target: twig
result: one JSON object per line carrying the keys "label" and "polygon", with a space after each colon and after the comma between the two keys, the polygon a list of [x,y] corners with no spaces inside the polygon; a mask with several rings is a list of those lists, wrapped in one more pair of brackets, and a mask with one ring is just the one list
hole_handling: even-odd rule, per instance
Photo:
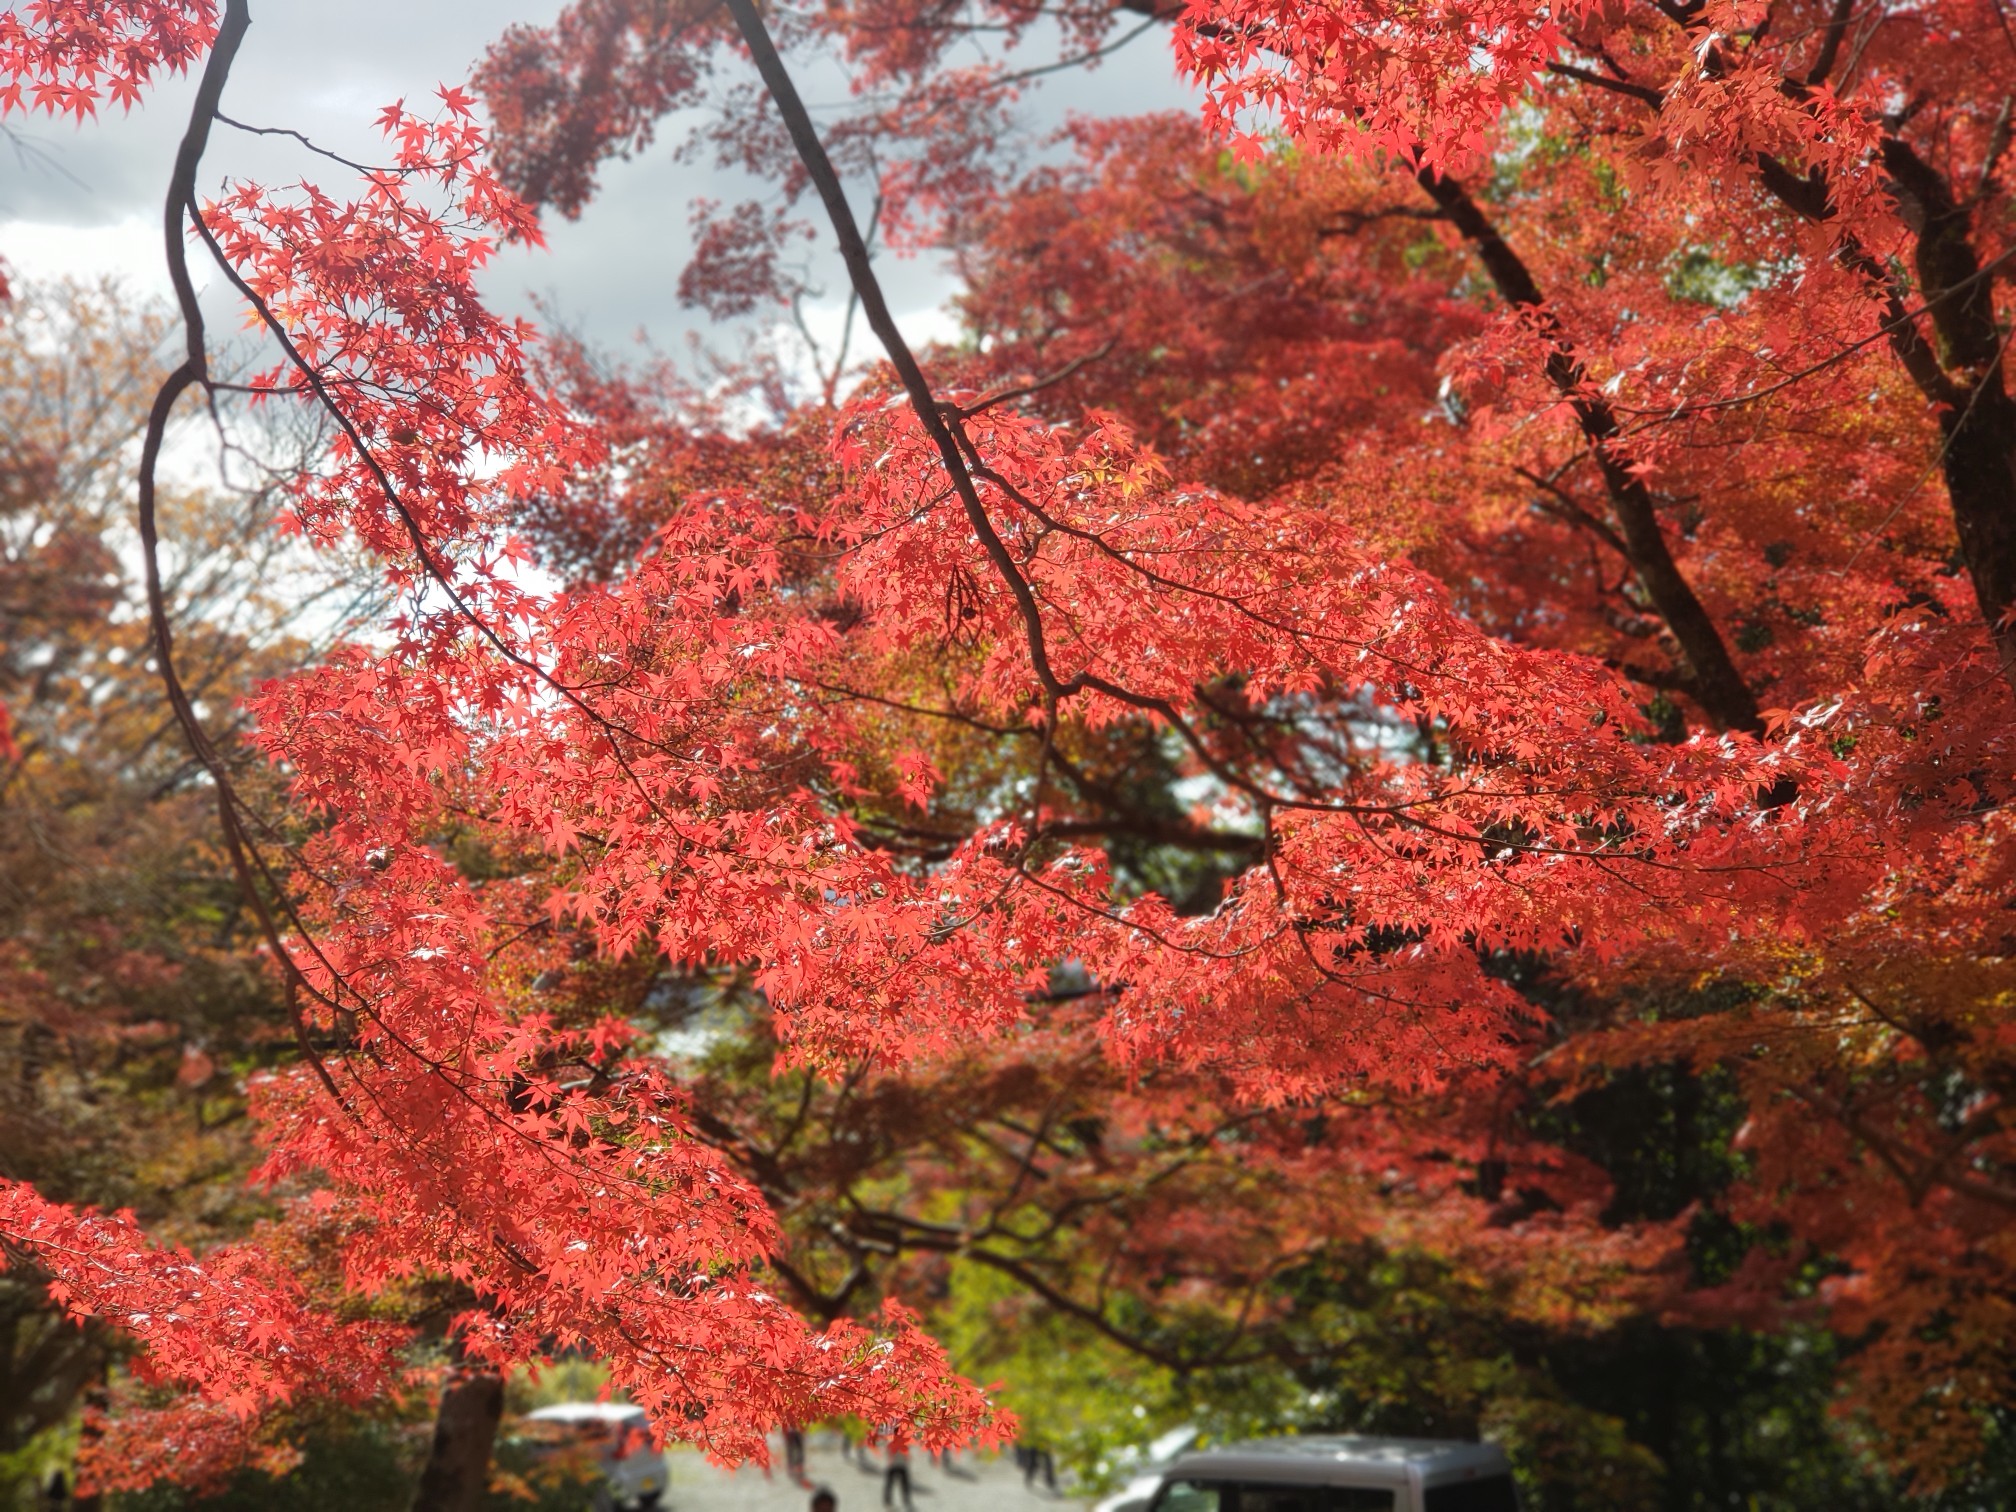
{"label": "twig", "polygon": [[1053,373],[1024,384],[992,392],[970,405],[952,407],[961,419],[970,419],[999,404],[1032,395],[1067,380],[1085,367],[1109,355],[1117,343],[1117,337],[1108,340],[1095,350],[1074,359]]}

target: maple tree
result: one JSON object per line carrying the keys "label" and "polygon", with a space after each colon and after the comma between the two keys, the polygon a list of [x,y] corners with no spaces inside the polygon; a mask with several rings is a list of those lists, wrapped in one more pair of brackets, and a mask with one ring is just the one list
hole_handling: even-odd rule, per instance
{"label": "maple tree", "polygon": [[[585,4],[500,40],[476,81],[498,131],[488,144],[461,89],[381,116],[389,159],[348,188],[194,190],[248,6],[40,3],[0,20],[1,106],[77,114],[202,62],[164,225],[188,353],[157,394],[140,469],[141,536],[156,562],[160,440],[185,395],[221,401],[187,259],[208,256],[277,352],[255,396],[315,408],[334,433],[292,488],[292,523],[316,544],[381,557],[403,608],[374,633],[247,700],[306,835],[276,844],[194,712],[155,593],[167,694],[218,795],[220,831],[293,1012],[299,1059],[255,1085],[251,1107],[290,1220],[201,1261],[15,1184],[0,1195],[0,1233],[49,1272],[71,1308],[127,1327],[154,1365],[246,1415],[303,1392],[368,1393],[397,1375],[397,1332],[337,1302],[433,1274],[462,1286],[469,1386],[561,1347],[595,1352],[664,1432],[746,1456],[771,1425],[847,1413],[937,1445],[1000,1421],[900,1307],[871,1328],[851,1317],[862,1255],[957,1249],[1111,1336],[1127,1332],[1000,1225],[1038,1164],[1074,1197],[1059,1227],[1141,1287],[1174,1275],[1202,1313],[1233,1317],[1306,1247],[1404,1232],[1568,1316],[1615,1293],[1698,1319],[1786,1316],[1804,1267],[1832,1268],[1812,1300],[1859,1344],[1859,1400],[1924,1486],[1975,1455],[2009,1380],[2008,829],[2016,526],[2002,298],[2014,40],[1995,5],[1449,3],[1396,13],[1346,0],[1067,9],[1062,45],[1085,60],[1127,27],[1165,29],[1208,100],[1203,120],[1082,123],[1072,160],[1020,181],[981,149],[1024,76],[949,61],[969,29],[1029,40],[1039,9]],[[725,313],[798,296],[774,250],[816,199],[885,361],[753,433],[704,400],[608,381],[484,307],[474,282],[493,249],[589,203],[598,165],[697,101],[740,52],[754,63],[699,144],[776,174],[786,208],[730,209],[703,229],[692,293]],[[946,1211],[851,1208],[829,1254],[786,1240],[787,1192],[603,991],[631,960],[746,982],[786,1064],[831,1076],[914,1067],[914,1095],[951,1100],[1052,1040],[1113,1124],[1064,1180],[1032,1136],[1003,1171],[948,1136],[906,1170]],[[1728,1068],[1750,1110],[1730,1216],[1783,1231],[1710,1288],[1673,1279],[1678,1223],[1607,1224],[1604,1173],[1546,1138],[1545,1101],[1670,1062]],[[896,329],[869,245],[875,234],[960,256],[973,344],[918,355]],[[876,97],[821,133],[778,46],[841,51]],[[283,1257],[320,1226],[342,1285],[310,1290]],[[541,594],[518,573],[529,525],[577,580]],[[876,215],[864,230],[846,184],[872,174]]]}
{"label": "maple tree", "polygon": [[[1644,1057],[1730,1058],[1756,1098],[1750,1142],[1779,1156],[1749,1191],[1753,1217],[1783,1219],[1854,1272],[1825,1290],[1873,1354],[1864,1378],[1934,1477],[1983,1422],[1927,1391],[1945,1369],[1968,1371],[1974,1401],[1994,1398],[1998,1303],[1958,1278],[1998,1264],[2005,1189],[1960,1170],[1995,1170],[2003,1125],[1994,1050],[1999,937],[1957,922],[1987,896],[1963,870],[1996,853],[2007,669],[2005,610],[1994,521],[2008,518],[2008,429],[1995,311],[2009,54],[1995,14],[1969,11],[1937,26],[1876,11],[1740,16],[1689,8],[1545,27],[1509,65],[1452,67],[1470,88],[1443,101],[1425,68],[1364,84],[1326,52],[1320,84],[1298,77],[1297,26],[1330,40],[1338,12],[1169,17],[1224,108],[1273,97],[1297,152],[1244,137],[1245,166],[1168,120],[1077,128],[1088,169],[1043,174],[995,210],[981,178],[957,213],[978,352],[937,354],[939,382],[978,392],[1049,376],[1016,400],[1056,428],[1103,409],[1148,436],[1178,475],[1351,518],[1362,537],[1432,568],[1479,621],[1517,642],[1598,656],[1633,680],[1669,740],[1696,718],[1729,730],[1824,729],[1841,784],[1807,785],[1802,843],[1837,846],[1822,885],[1802,878],[1747,947],[1718,939],[1713,959],[1732,978],[1782,983],[1735,1011],[1583,1038],[1551,1063],[1599,1078]],[[568,133],[569,67],[592,55],[643,72],[689,43],[616,8],[578,7],[551,37],[546,72],[527,80],[525,38],[500,53],[490,79],[521,183],[569,208],[609,139]],[[1618,971],[1618,942],[1648,943],[1639,920],[1586,933],[1580,984],[1617,1001],[1634,973],[1690,968],[1697,952],[1666,939]],[[1110,786],[1077,789],[1065,826],[1115,837],[1143,816],[1112,813]],[[1722,1293],[1756,1315],[1799,1256],[1755,1251],[1749,1284]],[[1940,902],[1936,929],[1857,909],[1870,888]],[[1952,1268],[1922,1269],[1928,1206],[1939,1210]],[[919,56],[888,59],[867,25],[851,40],[897,83]],[[1424,19],[1415,41],[1448,64],[1462,45]],[[1836,106],[1825,83],[1838,66],[1868,106]],[[1004,486],[1004,512],[1060,525]],[[1363,21],[1396,49],[1408,21]],[[1953,37],[1977,37],[1964,68],[1942,51]],[[1545,87],[1531,90],[1520,58],[1547,60]],[[1392,1055],[1409,1068],[1437,1059],[1400,1041]],[[859,18],[829,11],[797,25],[844,28]],[[1867,989],[1879,972],[1908,1010]]]}

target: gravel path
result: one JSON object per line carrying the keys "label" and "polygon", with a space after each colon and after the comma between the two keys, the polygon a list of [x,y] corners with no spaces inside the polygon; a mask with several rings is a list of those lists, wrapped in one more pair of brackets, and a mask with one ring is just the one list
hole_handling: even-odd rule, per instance
{"label": "gravel path", "polygon": [[[784,1474],[781,1449],[773,1448],[774,1465],[768,1477],[754,1466],[727,1473],[690,1450],[668,1453],[667,1512],[808,1512],[811,1486],[826,1485],[836,1493],[839,1512],[878,1512],[882,1505],[883,1478],[839,1457],[839,1438],[821,1433],[807,1441],[807,1486],[797,1486]],[[1080,1512],[1085,1503],[1025,1488],[1009,1457],[956,1456],[953,1476],[928,1462],[921,1452],[911,1457],[915,1512]]]}

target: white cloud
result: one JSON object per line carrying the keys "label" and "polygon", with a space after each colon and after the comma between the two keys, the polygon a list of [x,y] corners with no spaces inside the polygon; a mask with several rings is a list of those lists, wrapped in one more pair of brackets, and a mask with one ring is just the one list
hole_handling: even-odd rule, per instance
{"label": "white cloud", "polygon": [[163,258],[160,225],[132,217],[106,225],[70,225],[36,221],[0,220],[0,255],[14,276],[25,280],[46,281],[69,277],[92,283],[104,277],[117,279],[138,295],[167,295],[169,283]]}

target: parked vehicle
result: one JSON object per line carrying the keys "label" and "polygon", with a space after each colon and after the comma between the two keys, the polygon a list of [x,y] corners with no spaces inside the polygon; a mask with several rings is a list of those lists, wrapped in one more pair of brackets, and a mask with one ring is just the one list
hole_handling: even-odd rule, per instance
{"label": "parked vehicle", "polygon": [[1189,1425],[1167,1431],[1148,1444],[1128,1452],[1134,1457],[1125,1465],[1130,1477],[1114,1491],[1096,1504],[1092,1512],[1146,1512],[1166,1472],[1178,1456],[1193,1448],[1201,1436],[1200,1430]]}
{"label": "parked vehicle", "polygon": [[1180,1456],[1167,1468],[1149,1506],[1152,1512],[1518,1512],[1518,1500],[1505,1453],[1493,1445],[1454,1441],[1343,1436],[1310,1436],[1246,1441]]}
{"label": "parked vehicle", "polygon": [[653,1444],[648,1419],[642,1408],[616,1403],[566,1403],[537,1409],[526,1417],[521,1438],[539,1458],[577,1457],[596,1483],[594,1494],[597,1511],[625,1506],[647,1512],[659,1507],[667,1481],[663,1455]]}

